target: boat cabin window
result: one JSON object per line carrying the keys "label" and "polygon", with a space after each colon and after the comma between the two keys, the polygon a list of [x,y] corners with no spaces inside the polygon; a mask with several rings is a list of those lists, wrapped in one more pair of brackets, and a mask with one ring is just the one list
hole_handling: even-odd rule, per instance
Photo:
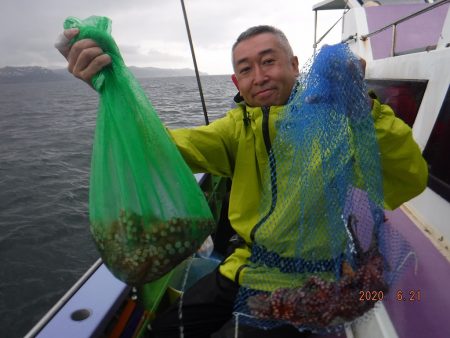
{"label": "boat cabin window", "polygon": [[427,85],[427,81],[385,80],[369,80],[367,81],[369,89],[373,90],[380,100],[380,102],[387,104],[392,107],[397,117],[401,118],[406,123],[411,127],[413,126],[415,120]]}
{"label": "boat cabin window", "polygon": [[426,146],[423,154],[428,163],[429,169],[429,178],[428,185],[431,189],[450,202],[450,118],[450,86],[445,99]]}

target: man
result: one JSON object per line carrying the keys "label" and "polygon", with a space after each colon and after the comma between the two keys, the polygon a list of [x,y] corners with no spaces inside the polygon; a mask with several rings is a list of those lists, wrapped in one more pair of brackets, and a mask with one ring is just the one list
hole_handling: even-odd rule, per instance
{"label": "man", "polygon": [[[268,163],[268,156],[275,133],[275,122],[287,101],[299,75],[298,60],[284,34],[276,28],[268,26],[256,26],[248,29],[239,36],[232,49],[232,61],[242,101],[223,118],[215,121],[208,126],[170,131],[172,136],[184,158],[194,172],[207,172],[232,179],[229,209],[230,224],[242,239],[242,245],[223,261],[216,271],[204,277],[184,294],[182,320],[185,337],[209,337],[231,319],[234,302],[242,276],[246,270],[246,261],[250,255],[251,233],[259,218],[259,205],[262,189],[263,173]],[[385,207],[392,209],[418,194],[425,188],[427,179],[427,166],[417,145],[412,138],[411,129],[394,115],[391,109],[374,100],[372,106],[375,126],[381,153],[384,183]],[[93,75],[110,62],[110,58],[91,40],[82,40],[61,51],[69,62],[69,72],[89,83]],[[179,337],[178,304],[153,322],[154,337]],[[299,333],[292,327],[281,327],[275,336],[307,336]],[[65,31],[66,38],[70,39],[77,34],[76,30]],[[265,332],[254,333],[251,329],[247,329],[249,336],[265,336]],[[225,327],[217,337],[227,336]]]}

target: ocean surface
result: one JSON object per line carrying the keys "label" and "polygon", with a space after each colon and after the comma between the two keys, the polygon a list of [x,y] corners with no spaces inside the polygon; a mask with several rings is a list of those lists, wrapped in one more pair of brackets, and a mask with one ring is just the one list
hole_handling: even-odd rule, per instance
{"label": "ocean surface", "polygon": [[[81,81],[75,79],[67,81],[0,85],[0,317],[0,337],[10,338],[23,337],[53,305],[99,257],[89,231],[88,209],[89,171],[98,99],[97,93]],[[202,107],[195,77],[139,79],[165,126],[171,128],[198,126],[204,124]],[[202,76],[202,84],[210,121],[220,118],[232,105],[236,90],[229,76]]]}

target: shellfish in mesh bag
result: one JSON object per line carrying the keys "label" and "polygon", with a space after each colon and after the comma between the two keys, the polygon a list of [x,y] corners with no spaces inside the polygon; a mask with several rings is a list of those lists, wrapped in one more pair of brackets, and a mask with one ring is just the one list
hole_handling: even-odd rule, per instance
{"label": "shellfish in mesh bag", "polygon": [[168,134],[143,90],[125,64],[111,35],[111,22],[108,18],[95,16],[82,20],[70,17],[64,22],[64,28],[79,28],[80,32],[71,43],[87,38],[93,39],[113,61],[93,78],[92,84],[99,94],[99,102],[91,166],[89,204],[89,214],[92,234],[103,259],[107,266],[116,277],[130,284],[140,284],[159,278],[197,250],[214,228],[214,221],[206,200],[190,170]]}
{"label": "shellfish in mesh bag", "polygon": [[241,272],[241,286],[235,304],[235,313],[240,323],[266,328],[289,324],[299,329],[320,332],[341,331],[345,323],[355,319],[374,307],[376,301],[360,301],[360,292],[369,290],[384,295],[399,274],[401,266],[411,250],[406,241],[385,222],[383,208],[383,189],[378,145],[360,62],[343,43],[332,46],[324,46],[302,73],[285,109],[280,116],[263,183],[263,190],[259,221],[252,231],[253,238],[252,251],[245,268]]}

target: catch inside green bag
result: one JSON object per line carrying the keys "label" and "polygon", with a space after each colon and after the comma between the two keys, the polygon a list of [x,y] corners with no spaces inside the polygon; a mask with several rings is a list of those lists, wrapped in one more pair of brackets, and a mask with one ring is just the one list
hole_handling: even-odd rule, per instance
{"label": "catch inside green bag", "polygon": [[164,275],[199,248],[202,243],[214,229],[214,221],[205,198],[195,179],[160,120],[143,90],[125,64],[111,35],[111,19],[93,16],[83,20],[71,17],[64,22],[64,29],[79,28],[80,32],[71,43],[87,38],[94,40],[112,58],[112,63],[94,77],[92,84],[100,95],[91,166],[89,212],[92,235],[106,265],[117,278],[129,284],[140,284],[152,281]]}

